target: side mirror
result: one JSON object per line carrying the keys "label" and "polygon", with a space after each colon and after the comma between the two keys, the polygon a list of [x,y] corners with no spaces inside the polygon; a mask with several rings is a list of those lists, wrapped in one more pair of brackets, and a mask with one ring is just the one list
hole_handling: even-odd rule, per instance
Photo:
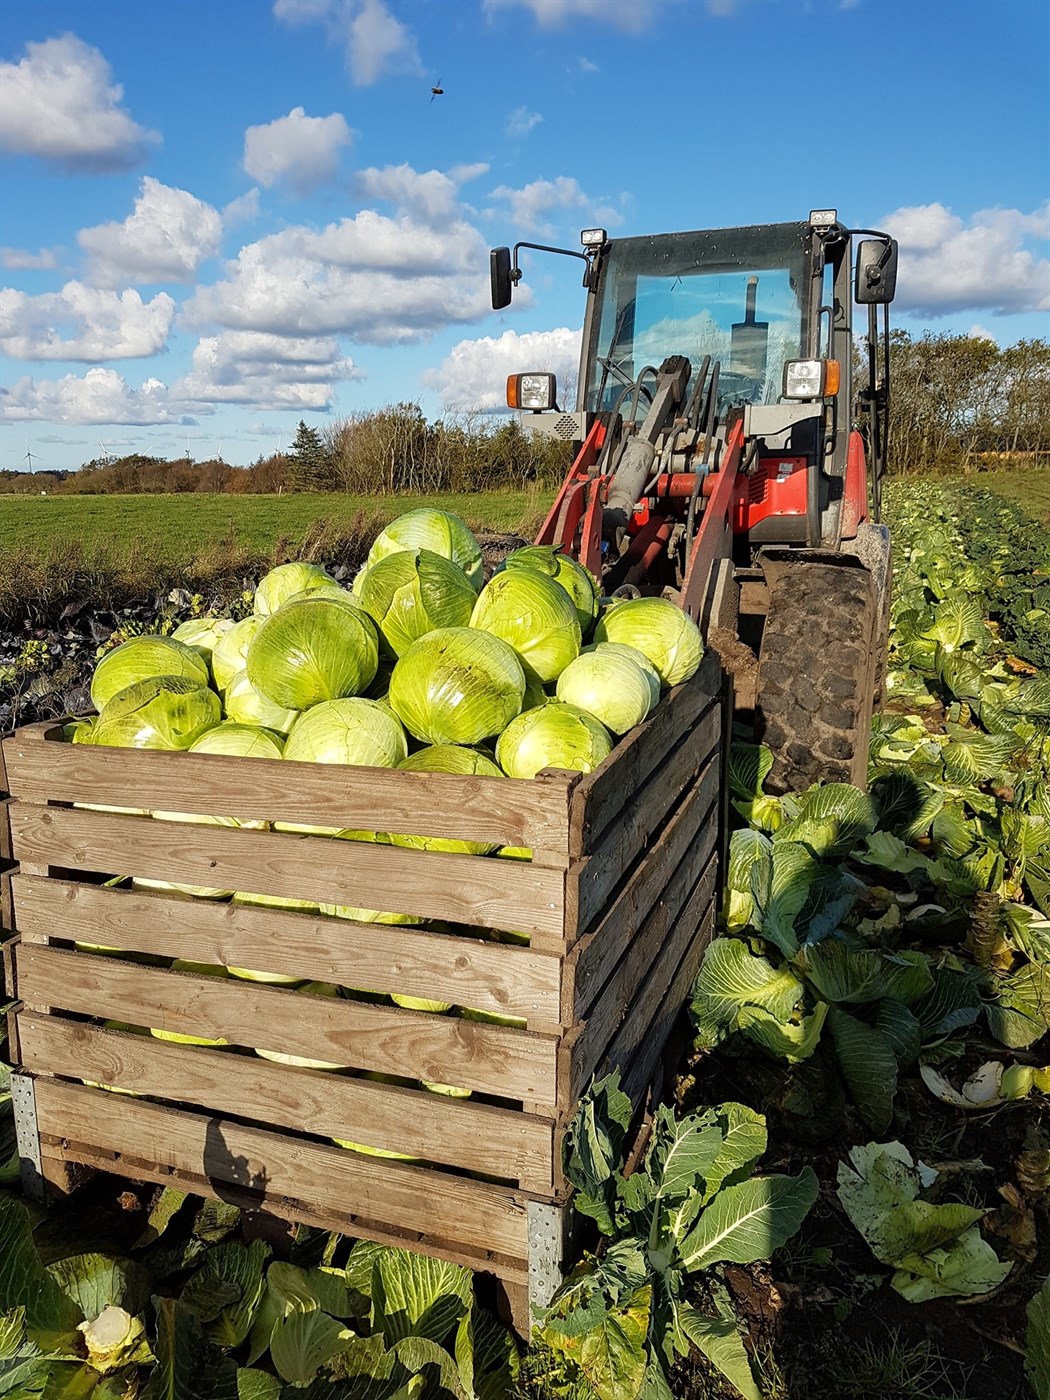
{"label": "side mirror", "polygon": [[511,303],[513,284],[511,274],[511,256],[509,247],[503,246],[490,250],[490,265],[491,299],[493,310],[500,310]]}
{"label": "side mirror", "polygon": [[856,255],[855,299],[858,305],[885,305],[892,302],[895,294],[898,260],[898,244],[894,238],[884,242],[880,240],[866,240],[859,243]]}

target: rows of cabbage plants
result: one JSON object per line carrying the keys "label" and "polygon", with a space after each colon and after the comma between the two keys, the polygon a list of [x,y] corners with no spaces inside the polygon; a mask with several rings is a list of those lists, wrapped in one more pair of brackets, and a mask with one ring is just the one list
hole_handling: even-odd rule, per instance
{"label": "rows of cabbage plants", "polygon": [[[614,1077],[594,1085],[566,1142],[566,1168],[588,1228],[581,1260],[521,1353],[454,1267],[302,1229],[276,1259],[230,1210],[159,1192],[142,1233],[116,1257],[40,1258],[23,1204],[0,1194],[0,1394],[243,1397],[527,1396],[611,1399],[851,1394],[1050,1397],[1050,1286],[1046,1282],[1050,1193],[1050,1067],[1050,679],[1047,669],[1050,546],[1027,517],[991,497],[920,484],[891,490],[895,577],[887,703],[873,723],[869,792],[833,783],[779,799],[763,792],[772,756],[758,744],[735,743],[730,768],[734,821],[722,926],[707,953],[691,1001],[691,1046],[639,1162],[630,1155],[629,1107]],[[852,1311],[870,1329],[881,1314],[911,1315],[948,1356],[987,1335],[993,1359],[931,1389],[873,1372],[857,1383],[847,1341],[816,1380],[792,1335],[845,1337]],[[782,1329],[773,1335],[755,1326],[755,1294]],[[438,746],[402,722],[417,752]],[[401,715],[388,678],[382,707]]]}

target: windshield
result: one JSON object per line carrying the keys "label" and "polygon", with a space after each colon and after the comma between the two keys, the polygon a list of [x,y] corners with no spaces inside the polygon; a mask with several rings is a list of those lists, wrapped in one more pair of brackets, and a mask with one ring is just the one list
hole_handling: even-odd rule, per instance
{"label": "windshield", "polygon": [[[719,404],[723,408],[735,403],[776,403],[781,393],[784,362],[804,356],[809,276],[808,227],[802,223],[665,235],[611,241],[603,262],[599,301],[592,320],[585,407],[592,412],[612,410],[624,389],[647,367],[657,368],[668,355],[683,354],[692,361],[694,376],[706,354],[721,362]],[[642,416],[647,402],[642,397],[637,413]],[[630,394],[619,408],[628,412]]]}

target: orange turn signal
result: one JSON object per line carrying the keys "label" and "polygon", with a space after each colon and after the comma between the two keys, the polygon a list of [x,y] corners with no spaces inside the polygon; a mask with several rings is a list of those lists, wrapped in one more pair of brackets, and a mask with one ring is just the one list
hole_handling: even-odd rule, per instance
{"label": "orange turn signal", "polygon": [[836,360],[830,359],[826,361],[824,396],[835,396],[839,391],[841,379],[841,364]]}
{"label": "orange turn signal", "polygon": [[516,374],[512,374],[507,377],[506,386],[506,402],[508,407],[514,409],[519,408],[519,397],[520,375]]}

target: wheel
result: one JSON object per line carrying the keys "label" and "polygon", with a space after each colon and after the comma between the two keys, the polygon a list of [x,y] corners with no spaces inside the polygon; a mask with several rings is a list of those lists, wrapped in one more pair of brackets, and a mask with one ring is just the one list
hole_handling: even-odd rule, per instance
{"label": "wheel", "polygon": [[871,573],[853,565],[799,561],[779,570],[770,583],[769,606],[760,647],[757,684],[756,735],[773,752],[774,762],[766,786],[771,793],[801,791],[818,781],[849,782],[865,788],[878,646],[879,604]]}

